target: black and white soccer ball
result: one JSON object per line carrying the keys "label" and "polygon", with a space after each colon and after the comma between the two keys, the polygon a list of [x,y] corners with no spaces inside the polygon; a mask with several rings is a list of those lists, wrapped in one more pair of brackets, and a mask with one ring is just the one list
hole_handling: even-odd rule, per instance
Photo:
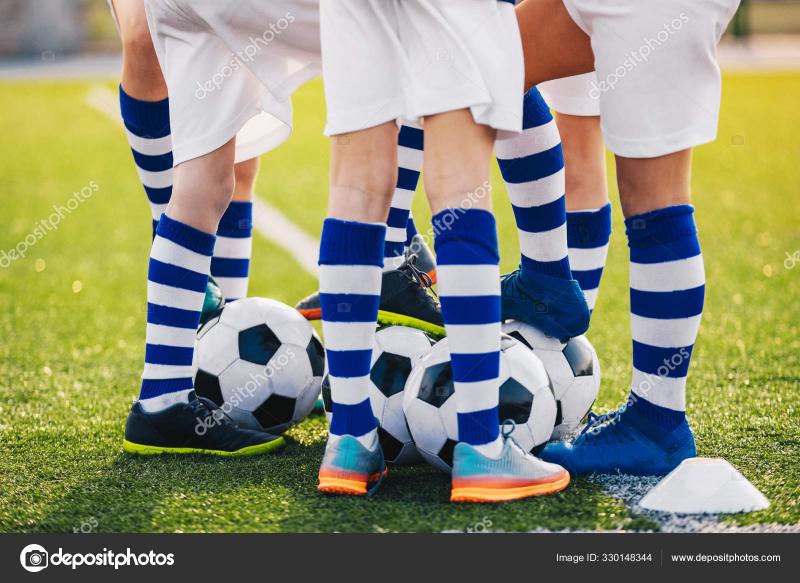
{"label": "black and white soccer ball", "polygon": [[578,429],[590,411],[598,395],[601,380],[599,361],[595,350],[585,335],[575,337],[564,343],[557,339],[545,335],[537,329],[523,322],[511,321],[503,324],[503,332],[515,338],[528,347],[537,355],[544,365],[550,377],[557,404],[557,416],[552,439],[563,439]]}
{"label": "black and white soccer ball", "polygon": [[198,395],[210,399],[220,406],[224,412],[241,426],[273,433],[281,433],[302,420],[311,412],[319,395],[325,359],[322,343],[309,322],[293,308],[275,300],[260,298],[245,298],[226,304],[219,313],[204,323],[198,332],[198,340],[195,352],[195,389]]}
{"label": "black and white soccer ball", "polygon": [[[427,461],[440,470],[449,473],[452,468],[453,452],[458,439],[457,428],[457,413],[448,342],[446,338],[437,343],[417,360],[406,384],[403,407],[410,430],[418,450]],[[505,420],[512,420],[515,424],[510,435],[523,450],[537,453],[551,437],[556,417],[556,404],[548,376],[542,363],[529,349],[513,338],[503,335],[501,342],[499,415],[501,427]]]}
{"label": "black and white soccer ball", "polygon": [[[425,333],[417,329],[401,326],[390,326],[377,330],[372,356],[369,393],[372,410],[379,423],[378,434],[386,461],[395,464],[407,464],[422,461],[409,432],[403,409],[403,393],[406,382],[412,370],[414,360],[431,347],[432,341]],[[322,385],[322,394],[326,415],[330,423],[332,413],[332,405],[330,385],[326,370]]]}

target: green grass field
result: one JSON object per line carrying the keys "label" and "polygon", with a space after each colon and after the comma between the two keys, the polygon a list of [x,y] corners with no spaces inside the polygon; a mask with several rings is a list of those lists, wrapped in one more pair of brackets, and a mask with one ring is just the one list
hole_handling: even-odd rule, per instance
{"label": "green grass field", "polygon": [[[94,183],[99,190],[63,219],[58,228],[29,248],[27,255],[0,272],[0,531],[71,531],[82,527],[102,531],[214,532],[227,531],[354,531],[365,532],[467,530],[490,519],[493,530],[659,528],[649,517],[639,516],[593,481],[577,479],[559,495],[492,507],[448,504],[448,479],[426,466],[395,469],[379,495],[370,500],[324,497],[315,493],[316,475],[326,433],[325,419],[316,416],[291,431],[289,445],[281,454],[258,459],[132,458],[121,453],[123,422],[137,392],[143,353],[146,266],[150,236],[149,212],[122,132],[113,122],[85,104],[90,83],[3,83],[0,89],[0,188],[4,209],[0,219],[0,253],[13,247],[77,190]],[[706,312],[692,361],[688,401],[701,456],[723,456],[740,469],[772,501],[769,510],[722,519],[737,524],[800,524],[800,329],[797,312],[800,295],[800,266],[787,270],[783,261],[800,248],[800,139],[800,112],[796,105],[800,74],[727,76],[718,141],[696,151],[694,189],[708,278]],[[319,235],[326,193],[327,145],[321,134],[324,115],[320,83],[312,83],[296,99],[296,133],[288,144],[264,158],[258,192],[314,237]],[[627,286],[627,253],[618,205],[611,249],[590,335],[604,366],[598,411],[616,406],[626,396],[630,369]],[[251,293],[291,303],[315,288],[315,282],[276,247],[256,236]],[[505,269],[518,262],[516,232],[504,189],[495,168],[494,183]],[[421,195],[414,209],[418,224],[424,227],[429,216]]]}

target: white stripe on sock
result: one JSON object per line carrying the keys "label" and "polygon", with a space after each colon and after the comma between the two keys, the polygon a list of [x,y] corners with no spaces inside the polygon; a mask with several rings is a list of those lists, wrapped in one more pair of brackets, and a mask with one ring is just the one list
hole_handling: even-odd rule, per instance
{"label": "white stripe on sock", "polygon": [[164,394],[159,396],[146,399],[140,399],[139,402],[144,411],[150,413],[158,412],[178,403],[184,403],[188,402],[188,397],[191,392],[191,389]]}
{"label": "white stripe on sock", "polygon": [[498,383],[498,379],[490,379],[492,380],[473,382],[454,382],[454,388],[459,394],[456,400],[457,413],[468,413],[485,410],[498,406],[499,396]]}
{"label": "white stripe on sock", "polygon": [[506,183],[506,187],[512,204],[519,207],[529,207],[538,206],[553,202],[565,194],[565,175],[563,167],[556,173],[538,180],[520,183]]}
{"label": "white stripe on sock", "polygon": [[649,318],[631,314],[631,331],[633,340],[647,345],[664,348],[679,348],[693,345],[697,336],[702,316],[698,315],[690,318],[664,319]]}
{"label": "white stripe on sock", "polygon": [[495,265],[437,265],[438,294],[443,297],[452,296],[495,296],[500,294],[499,267]]}
{"label": "white stripe on sock", "polygon": [[127,135],[129,144],[133,150],[141,154],[149,156],[158,156],[170,153],[172,149],[171,134],[160,138],[146,138],[138,136],[126,128]]}
{"label": "white stripe on sock", "polygon": [[491,324],[467,325],[447,324],[447,329],[449,348],[451,353],[460,354],[481,354],[500,351],[500,341],[501,327],[500,323],[489,323]]}
{"label": "white stripe on sock", "polygon": [[197,253],[170,240],[157,235],[154,239],[151,254],[151,259],[155,259],[163,263],[174,265],[187,269],[197,273],[208,274],[210,267],[211,257],[203,254]]}
{"label": "white stripe on sock", "polygon": [[323,321],[322,325],[326,348],[330,350],[340,351],[345,350],[359,350],[372,349],[373,347],[376,324],[372,322],[337,322]]}
{"label": "white stripe on sock", "polygon": [[423,151],[403,146],[398,146],[398,167],[419,171],[423,163]]}
{"label": "white stripe on sock", "polygon": [[560,226],[554,229],[548,231],[533,233],[518,230],[521,254],[527,257],[542,262],[557,261],[562,259],[567,255],[565,246],[566,238],[566,222]]}
{"label": "white stripe on sock", "polygon": [[630,288],[640,291],[663,292],[692,289],[705,284],[705,275],[702,254],[691,258],[650,264],[630,263]]}
{"label": "white stripe on sock", "polygon": [[405,242],[407,238],[407,231],[405,227],[402,228],[398,227],[387,227],[385,240],[388,242],[401,243]]}
{"label": "white stripe on sock", "polygon": [[154,344],[172,346],[193,346],[196,338],[196,332],[192,329],[174,327],[148,323],[146,326],[146,342],[149,344]]}
{"label": "white stripe on sock", "polygon": [[249,278],[247,277],[219,277],[217,276],[213,278],[219,286],[226,300],[231,300],[240,299],[246,297],[248,292]]}
{"label": "white stripe on sock", "polygon": [[365,399],[365,389],[370,381],[369,376],[361,377],[354,377],[342,378],[329,376],[332,395],[335,395],[334,401],[339,404],[348,405],[352,405],[360,403]]}
{"label": "white stripe on sock", "polygon": [[214,251],[214,257],[220,258],[251,259],[252,243],[252,237],[245,237],[241,238],[217,236]]}
{"label": "white stripe on sock", "polygon": [[568,249],[571,271],[587,271],[604,268],[606,261],[608,250],[608,244],[599,247],[589,248],[577,248],[571,247]]}
{"label": "white stripe on sock", "polygon": [[539,153],[550,149],[560,144],[561,140],[555,121],[553,120],[545,124],[526,129],[519,133],[505,132],[498,132],[498,138],[495,144],[495,151],[497,158],[504,160],[516,159]]}
{"label": "white stripe on sock", "polygon": [[145,170],[137,166],[136,168],[141,182],[144,185],[151,188],[162,188],[171,187],[173,183],[173,172],[172,168],[166,170],[153,172]]}
{"label": "white stripe on sock", "polygon": [[375,295],[380,292],[382,273],[381,267],[368,265],[320,265],[320,293],[339,294],[352,294]]}
{"label": "white stripe on sock", "polygon": [[635,394],[656,405],[678,411],[686,411],[686,377],[677,378],[665,377],[644,373],[634,368],[632,376],[631,390]]}
{"label": "white stripe on sock", "polygon": [[193,366],[187,366],[163,365],[159,364],[145,363],[142,378],[155,380],[187,378],[193,377]]}
{"label": "white stripe on sock", "polygon": [[198,292],[162,284],[151,281],[147,281],[147,301],[158,306],[167,306],[171,308],[179,308],[182,310],[190,310],[196,313],[198,305],[202,306],[205,298],[205,292]]}

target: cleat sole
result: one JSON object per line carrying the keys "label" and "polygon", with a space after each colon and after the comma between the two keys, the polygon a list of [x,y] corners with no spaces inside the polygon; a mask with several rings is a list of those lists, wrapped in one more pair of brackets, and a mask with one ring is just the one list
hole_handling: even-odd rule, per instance
{"label": "cleat sole", "polygon": [[367,486],[368,483],[373,484],[382,480],[388,475],[388,469],[384,468],[383,473],[370,476],[369,482],[361,480],[353,480],[331,476],[324,476],[320,475],[317,490],[323,493],[330,494],[360,496],[365,496],[369,494]]}
{"label": "cleat sole", "polygon": [[413,317],[383,310],[379,310],[377,319],[378,323],[388,326],[404,326],[418,329],[438,337],[443,337],[447,335],[444,327]]}
{"label": "cleat sole", "polygon": [[450,502],[456,502],[490,503],[516,500],[560,492],[566,488],[570,481],[570,475],[566,471],[555,480],[549,482],[526,486],[507,488],[465,487],[451,489]]}
{"label": "cleat sole", "polygon": [[147,445],[131,442],[127,440],[123,440],[123,452],[137,455],[186,454],[213,455],[229,457],[243,457],[267,454],[284,446],[285,442],[283,436],[278,438],[268,442],[245,447],[234,451],[213,450],[209,449],[180,447],[170,447]]}

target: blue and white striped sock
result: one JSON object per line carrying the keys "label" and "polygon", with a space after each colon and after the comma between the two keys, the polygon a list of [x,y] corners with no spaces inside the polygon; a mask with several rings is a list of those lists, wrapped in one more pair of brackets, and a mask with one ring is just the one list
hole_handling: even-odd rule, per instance
{"label": "blue and white striped sock", "polygon": [[171,196],[173,181],[173,162],[168,99],[154,102],[142,101],[129,96],[120,85],[119,92],[121,114],[140,180],[144,188],[151,207],[153,234],[160,216],[164,213]]}
{"label": "blue and white striped sock", "polygon": [[217,232],[217,239],[211,264],[211,274],[219,285],[226,302],[247,297],[250,262],[252,250],[252,216],[253,202],[232,201],[220,221]]}
{"label": "blue and white striped sock", "polygon": [[611,230],[611,205],[609,203],[598,209],[567,212],[567,234],[570,265],[573,276],[579,283],[587,302],[589,309],[593,311],[598,295],[600,282],[606,261]]}
{"label": "blue and white striped sock", "polygon": [[691,205],[678,205],[627,218],[625,222],[630,250],[630,282],[631,328],[633,343],[632,407],[669,432],[685,419],[686,399],[686,382],[692,350],[699,328],[704,302],[705,272]]}
{"label": "blue and white striped sock", "polygon": [[523,107],[523,129],[522,133],[499,132],[495,147],[498,163],[512,204],[519,235],[521,255],[520,271],[523,278],[528,274],[541,274],[564,279],[572,279],[567,247],[564,162],[559,131],[546,103],[536,88],[532,88],[525,96]]}
{"label": "blue and white striped sock", "polygon": [[192,363],[195,343],[215,239],[214,235],[206,233],[173,219],[164,214],[158,224],[151,251],[148,274],[146,343],[145,362],[139,399],[143,408],[150,412],[161,410],[178,402],[186,402],[188,395],[193,388]]}
{"label": "blue and white striped sock", "polygon": [[498,244],[495,219],[491,213],[483,210],[448,209],[433,216],[439,292],[443,318],[449,343],[458,417],[458,440],[474,445],[485,455],[495,457],[500,454],[502,443],[499,433],[499,361],[501,321]]}
{"label": "blue and white striped sock", "polygon": [[377,439],[376,424],[369,398],[371,359],[374,342],[381,288],[385,231],[385,225],[345,221],[328,217],[324,222],[320,247],[320,300],[322,312],[322,324],[326,350],[332,401],[332,416],[330,430],[332,436],[351,435],[359,439],[364,446],[372,449]]}
{"label": "blue and white striped sock", "polygon": [[421,126],[406,121],[399,131],[398,142],[398,179],[387,221],[387,231],[384,252],[384,269],[392,269],[397,267],[402,263],[409,236],[408,229],[410,218],[410,211],[422,168],[424,135]]}

